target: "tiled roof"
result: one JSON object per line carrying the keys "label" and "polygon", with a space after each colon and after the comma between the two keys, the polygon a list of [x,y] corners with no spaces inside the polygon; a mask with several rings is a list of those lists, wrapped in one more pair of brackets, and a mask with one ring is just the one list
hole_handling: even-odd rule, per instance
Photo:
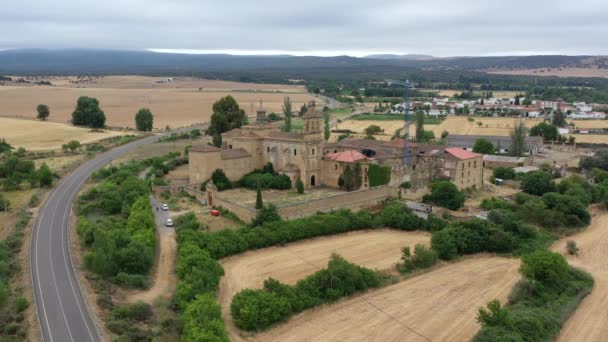
{"label": "tiled roof", "polygon": [[259,138],[259,136],[255,133],[249,130],[238,129],[234,129],[229,131],[222,134],[223,137],[233,138],[244,137],[255,138]]}
{"label": "tiled roof", "polygon": [[464,160],[479,157],[483,156],[482,155],[459,148],[446,148],[445,151],[450,154],[459,159]]}
{"label": "tiled roof", "polygon": [[367,160],[367,157],[359,152],[355,151],[342,151],[344,152],[340,152],[328,154],[325,157],[332,160],[342,162],[348,162],[350,163],[362,160]]}
{"label": "tiled roof", "polygon": [[242,148],[238,148],[236,149],[232,149],[222,150],[222,151],[221,155],[222,159],[230,159],[235,158],[250,157],[250,155],[247,151]]}
{"label": "tiled roof", "polygon": [[199,152],[217,152],[222,150],[218,148],[217,147],[206,144],[201,144],[199,145],[194,145],[190,150],[190,151]]}

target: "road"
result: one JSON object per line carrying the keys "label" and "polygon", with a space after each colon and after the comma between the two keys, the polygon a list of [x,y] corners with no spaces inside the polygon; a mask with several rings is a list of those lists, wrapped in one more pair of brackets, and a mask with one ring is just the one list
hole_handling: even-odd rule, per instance
{"label": "road", "polygon": [[[30,268],[34,299],[43,341],[58,342],[72,341],[73,342],[100,341],[102,338],[84,300],[81,288],[75,271],[70,252],[69,234],[72,204],[81,188],[86,182],[91,174],[122,155],[144,145],[155,142],[160,136],[150,136],[113,149],[88,161],[63,179],[51,193],[39,211],[33,228],[30,246]],[[169,133],[191,130],[196,127],[189,127],[179,130],[175,130]]]}

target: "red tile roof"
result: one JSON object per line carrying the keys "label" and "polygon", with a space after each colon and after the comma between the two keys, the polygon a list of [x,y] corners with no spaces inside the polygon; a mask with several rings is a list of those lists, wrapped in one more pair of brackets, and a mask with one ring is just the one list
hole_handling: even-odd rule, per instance
{"label": "red tile roof", "polygon": [[450,154],[459,159],[464,160],[479,157],[481,157],[481,154],[479,154],[465,150],[466,149],[456,148],[446,148],[445,151]]}
{"label": "red tile roof", "polygon": [[328,154],[325,157],[332,160],[342,162],[348,162],[350,163],[355,162],[361,160],[367,160],[366,156],[357,151],[342,151],[344,152],[340,152]]}
{"label": "red tile roof", "polygon": [[[401,138],[397,138],[385,143],[384,144],[384,145],[397,148],[404,148],[405,142],[405,140]],[[411,142],[409,144],[410,147],[414,147],[418,144]]]}

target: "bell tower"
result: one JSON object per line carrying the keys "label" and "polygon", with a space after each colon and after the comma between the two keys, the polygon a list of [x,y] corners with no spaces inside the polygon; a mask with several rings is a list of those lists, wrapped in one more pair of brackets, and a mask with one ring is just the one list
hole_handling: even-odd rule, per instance
{"label": "bell tower", "polygon": [[304,133],[307,141],[323,141],[322,113],[317,112],[316,107],[314,100],[311,100],[308,104],[308,108],[307,112],[303,115]]}
{"label": "bell tower", "polygon": [[266,115],[266,111],[263,107],[263,103],[261,99],[260,102],[260,106],[256,111],[256,124],[265,124],[267,121]]}

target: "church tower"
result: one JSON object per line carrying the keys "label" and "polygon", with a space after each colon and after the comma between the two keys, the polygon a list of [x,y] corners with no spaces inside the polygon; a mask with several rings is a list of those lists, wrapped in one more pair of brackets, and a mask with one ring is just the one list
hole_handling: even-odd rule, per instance
{"label": "church tower", "polygon": [[323,141],[323,133],[322,120],[323,122],[322,114],[316,110],[316,106],[314,100],[312,100],[308,103],[307,112],[303,116],[304,133],[306,141],[312,141],[319,142]]}

